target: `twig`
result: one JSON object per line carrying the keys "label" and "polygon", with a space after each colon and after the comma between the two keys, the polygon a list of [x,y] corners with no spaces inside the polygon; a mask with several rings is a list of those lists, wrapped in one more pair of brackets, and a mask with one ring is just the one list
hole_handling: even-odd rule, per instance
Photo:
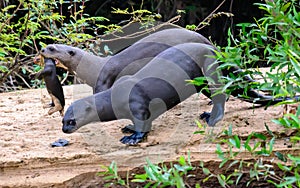
{"label": "twig", "polygon": [[10,83],[12,86],[13,88],[14,86],[14,82],[13,84],[12,76],[10,74],[9,79]]}
{"label": "twig", "polygon": [[15,75],[19,77],[25,84],[27,87],[31,89],[31,87],[26,81],[23,77],[16,72],[15,71]]}
{"label": "twig", "polygon": [[[31,62],[30,59],[30,58],[34,56],[34,54],[30,55],[29,55],[24,58],[20,60],[16,63],[14,63],[11,67],[7,68],[9,69],[9,72],[5,73],[1,79],[0,80],[0,85],[2,85],[7,78],[9,76],[15,71],[22,65],[24,65],[30,62]],[[30,60],[25,60],[28,59]]]}
{"label": "twig", "polygon": [[199,23],[195,30],[196,31],[202,29],[204,27],[206,26],[199,27],[203,24],[202,23],[211,18],[216,11],[227,1],[225,0],[223,0],[209,15],[201,22]]}
{"label": "twig", "polygon": [[[151,30],[156,30],[162,27],[167,24],[177,22],[180,18],[181,16],[180,15],[173,17],[173,18],[166,22],[153,27],[148,29],[146,29],[142,31],[136,32],[132,34],[122,37],[123,36],[119,36],[115,34],[114,33],[114,32],[107,35],[112,35],[116,37],[117,38],[106,40],[101,40],[101,42],[108,42],[117,40],[122,39],[126,39],[135,38],[140,36],[150,31]],[[124,28],[128,27],[129,25],[133,23],[134,22],[129,22],[128,24],[123,27]],[[105,35],[101,36],[103,37],[107,36]]]}
{"label": "twig", "polygon": [[41,22],[40,23],[43,27],[47,29],[48,32],[52,35],[53,35],[53,32],[52,31],[45,23]]}
{"label": "twig", "polygon": [[62,85],[67,79],[69,75],[69,71],[68,70],[65,77],[61,82]]}

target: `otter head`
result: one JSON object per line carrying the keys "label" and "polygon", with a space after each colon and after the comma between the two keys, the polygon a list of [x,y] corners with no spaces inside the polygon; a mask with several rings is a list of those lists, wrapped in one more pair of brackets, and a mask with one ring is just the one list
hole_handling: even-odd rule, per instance
{"label": "otter head", "polygon": [[78,129],[79,129],[77,122],[74,116],[73,108],[71,105],[67,110],[64,116],[62,121],[63,125],[62,130],[64,133],[72,133],[76,131]]}
{"label": "otter head", "polygon": [[65,66],[68,70],[72,72],[76,71],[76,69],[79,63],[85,52],[82,50],[78,48],[69,46],[68,45],[58,44],[50,44],[41,50],[41,55],[47,58],[52,58],[57,60]]}
{"label": "otter head", "polygon": [[63,125],[62,130],[65,133],[72,133],[74,132],[81,127],[89,123],[96,121],[100,121],[96,108],[94,96],[93,95],[76,101],[71,104],[65,113],[62,122]]}

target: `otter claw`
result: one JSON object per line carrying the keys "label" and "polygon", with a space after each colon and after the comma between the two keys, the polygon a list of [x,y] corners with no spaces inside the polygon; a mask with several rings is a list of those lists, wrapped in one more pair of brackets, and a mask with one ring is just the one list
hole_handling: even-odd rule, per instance
{"label": "otter claw", "polygon": [[136,133],[135,129],[134,131],[134,126],[132,125],[128,125],[124,127],[121,129],[121,132],[125,134],[132,133]]}
{"label": "otter claw", "polygon": [[204,112],[200,115],[200,119],[205,119],[205,120],[208,124],[209,120],[211,113],[207,112]]}
{"label": "otter claw", "polygon": [[125,136],[120,140],[123,144],[130,145],[137,145],[137,144],[145,139],[148,133],[149,132],[137,132],[133,133],[133,134],[129,136]]}

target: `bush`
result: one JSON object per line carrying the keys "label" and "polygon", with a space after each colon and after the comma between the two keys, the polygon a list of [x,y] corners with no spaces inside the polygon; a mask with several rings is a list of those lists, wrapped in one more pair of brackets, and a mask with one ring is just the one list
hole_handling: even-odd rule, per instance
{"label": "bush", "polygon": [[[98,30],[105,31],[109,31],[113,30],[118,26],[112,25],[102,25],[103,21],[110,21],[103,17],[91,17],[83,13],[84,9],[84,0],[75,1],[71,4],[66,1],[45,0],[39,1],[30,0],[28,1],[18,1],[19,5],[9,5],[2,9],[0,13],[0,92],[20,89],[25,86],[29,88],[39,86],[40,82],[30,82],[27,76],[31,73],[37,71],[41,68],[32,64],[32,57],[43,47],[48,43],[62,43],[70,45],[75,45],[79,47],[89,47],[90,44],[96,41]],[[67,8],[68,13],[64,12],[66,5],[70,5]],[[23,84],[18,83],[23,81]]]}

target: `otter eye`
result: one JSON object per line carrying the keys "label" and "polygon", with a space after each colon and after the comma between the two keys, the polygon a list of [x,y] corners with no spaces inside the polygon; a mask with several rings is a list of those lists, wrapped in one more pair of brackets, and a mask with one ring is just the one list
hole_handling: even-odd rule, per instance
{"label": "otter eye", "polygon": [[49,49],[50,51],[54,51],[55,50],[54,47],[50,46]]}
{"label": "otter eye", "polygon": [[76,125],[76,121],[74,120],[70,120],[66,123],[69,125],[75,126]]}
{"label": "otter eye", "polygon": [[68,55],[74,56],[75,54],[76,53],[72,50],[71,50],[67,52],[70,54]]}

